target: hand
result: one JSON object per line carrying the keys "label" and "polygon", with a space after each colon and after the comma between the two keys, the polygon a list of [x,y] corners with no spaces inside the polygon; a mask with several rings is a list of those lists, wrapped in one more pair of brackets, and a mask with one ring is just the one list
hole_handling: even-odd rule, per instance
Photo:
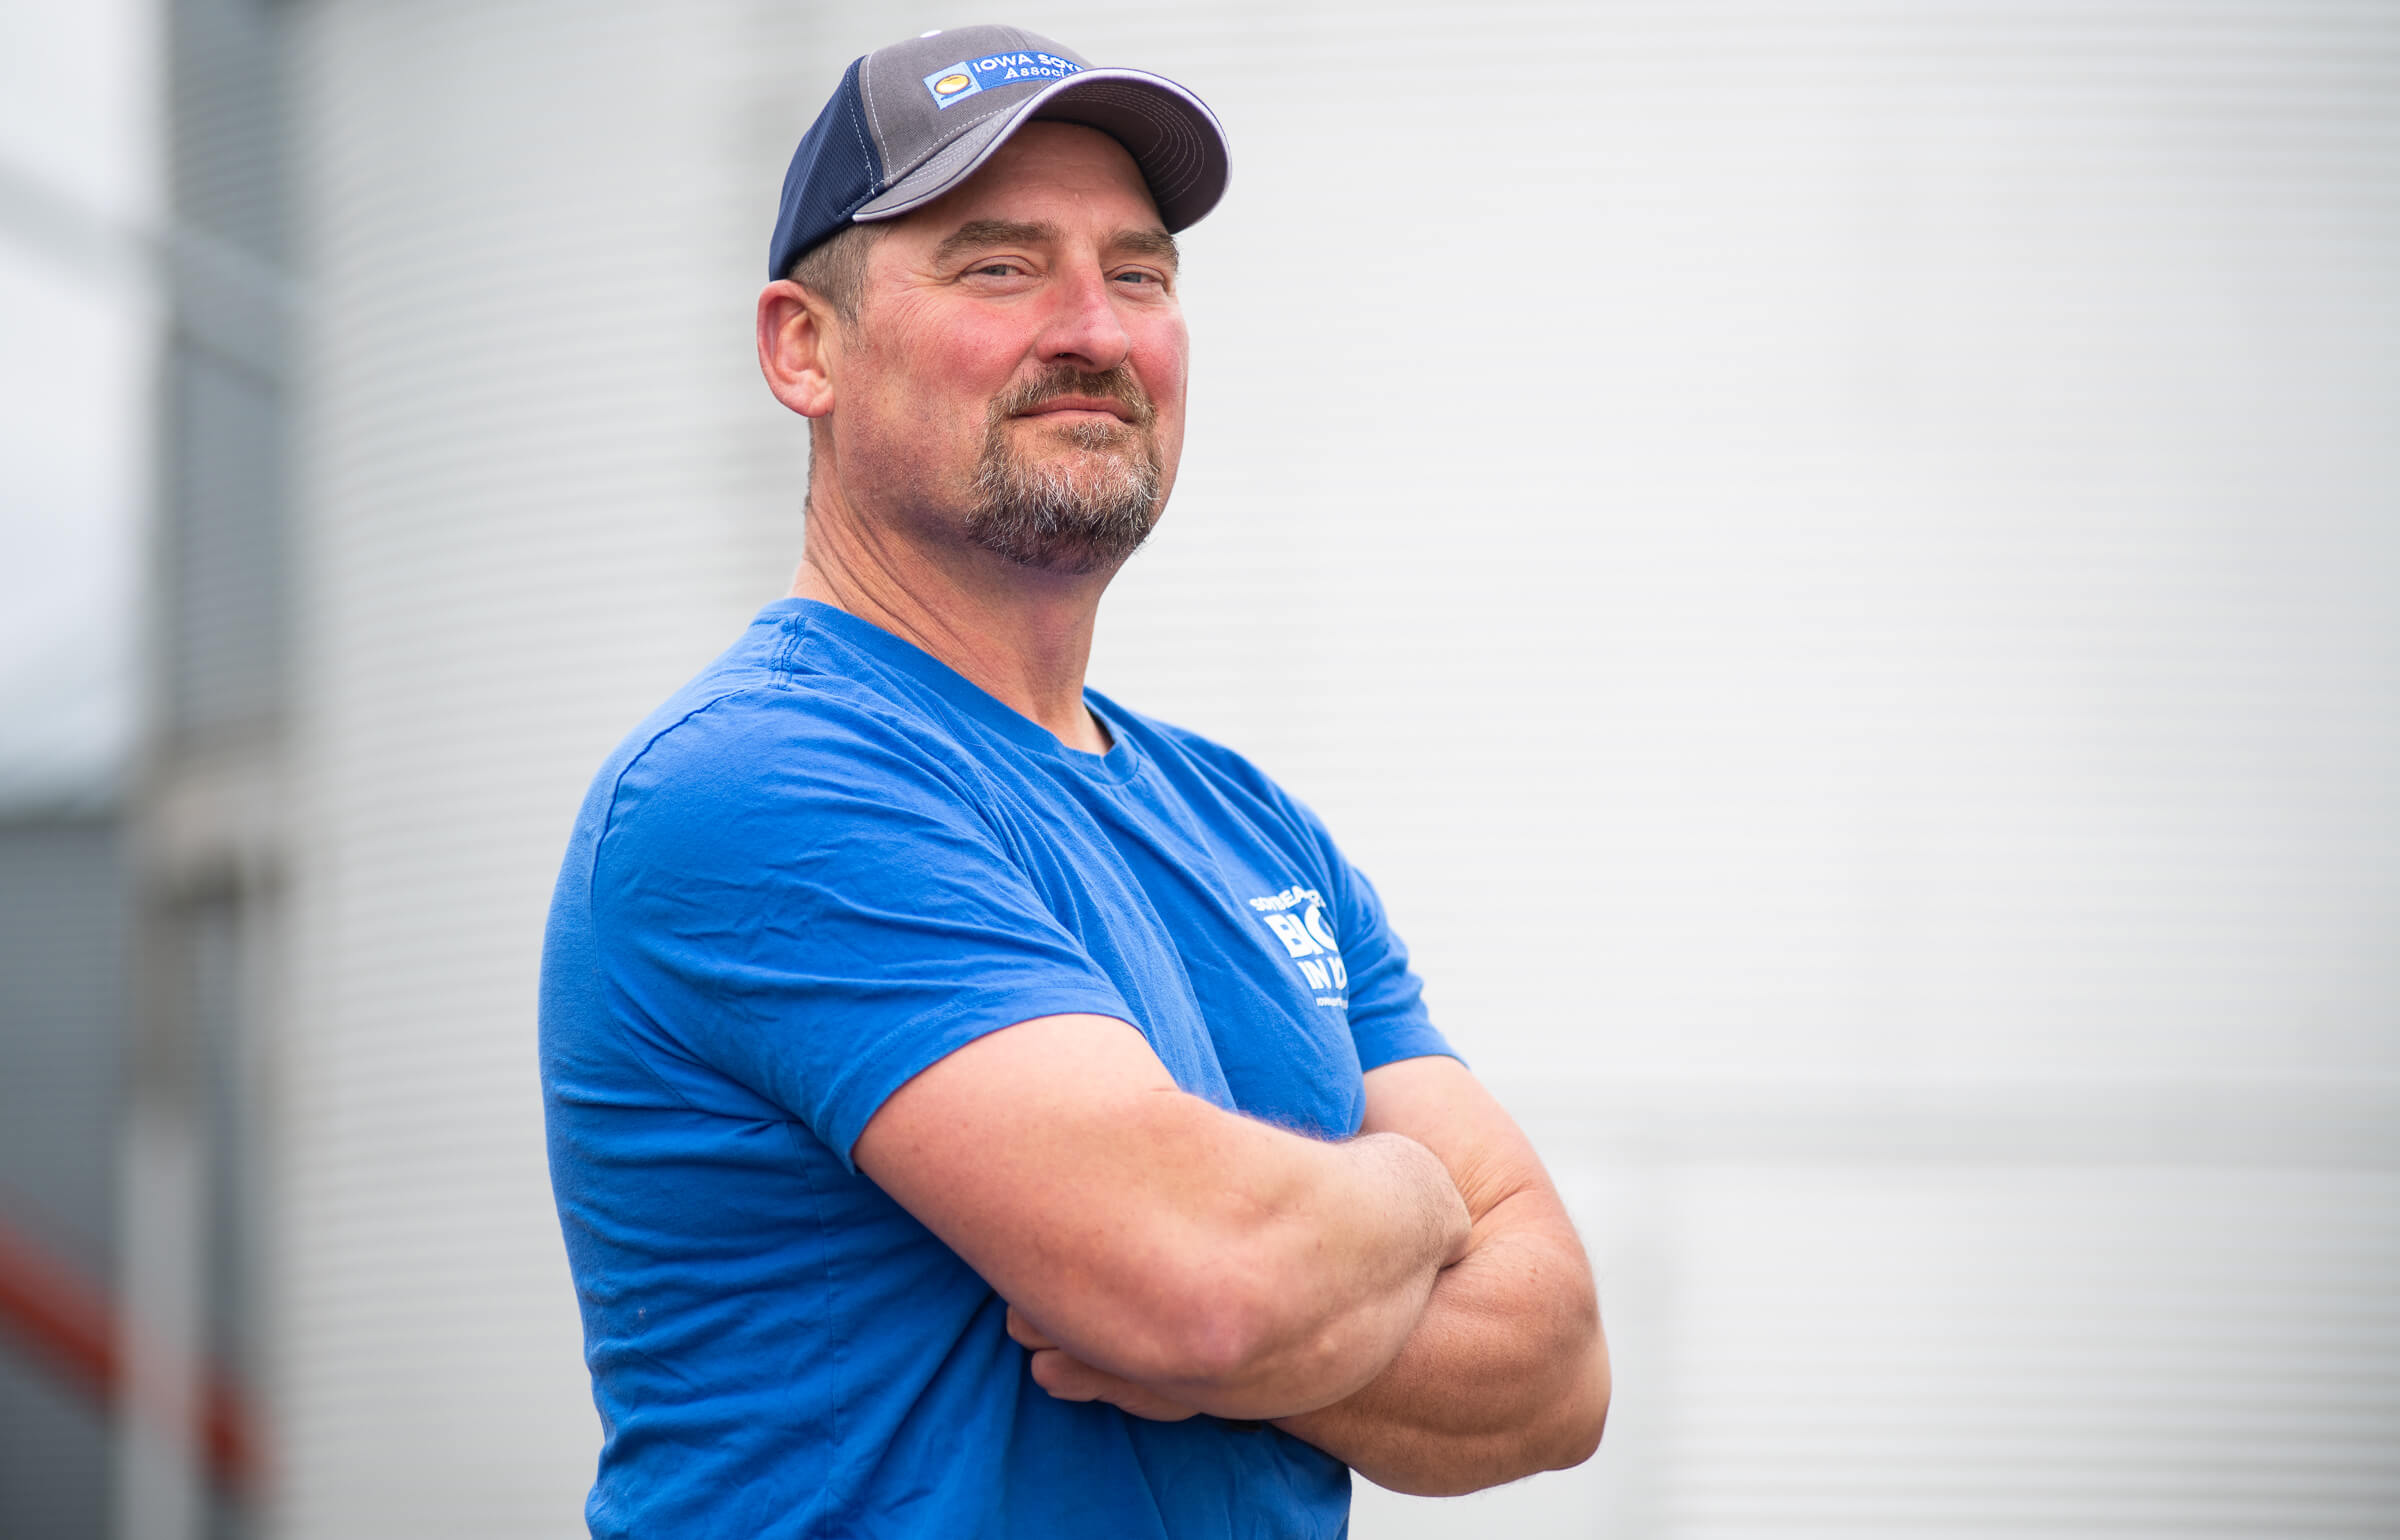
{"label": "hand", "polygon": [[1068,1401],[1103,1401],[1131,1415],[1163,1422],[1182,1421],[1197,1414],[1195,1408],[1185,1406],[1139,1384],[1114,1376],[1076,1359],[1041,1332],[1012,1304],[1007,1311],[1007,1329],[1010,1337],[1031,1352],[1031,1371],[1037,1384],[1055,1398]]}

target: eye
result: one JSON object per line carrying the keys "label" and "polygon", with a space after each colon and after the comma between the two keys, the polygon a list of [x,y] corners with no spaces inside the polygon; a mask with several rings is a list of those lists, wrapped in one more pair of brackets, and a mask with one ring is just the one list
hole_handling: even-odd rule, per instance
{"label": "eye", "polygon": [[966,270],[966,276],[1009,277],[1018,276],[1028,271],[1023,263],[1014,258],[991,258],[979,262]]}

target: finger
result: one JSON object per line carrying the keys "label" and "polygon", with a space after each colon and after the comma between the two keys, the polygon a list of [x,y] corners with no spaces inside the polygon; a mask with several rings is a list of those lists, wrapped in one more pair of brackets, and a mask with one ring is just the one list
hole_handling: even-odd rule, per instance
{"label": "finger", "polygon": [[1123,1397],[1113,1396],[1102,1397],[1130,1415],[1153,1421],[1171,1422],[1186,1420],[1198,1415],[1197,1410],[1140,1387],[1131,1387],[1132,1393]]}
{"label": "finger", "polygon": [[1023,1347],[1036,1351],[1056,1348],[1057,1344],[1040,1331],[1017,1307],[1009,1305],[1006,1320],[1008,1335]]}
{"label": "finger", "polygon": [[1129,1414],[1154,1421],[1181,1421],[1196,1415],[1196,1409],[1181,1404],[1136,1383],[1106,1373],[1071,1357],[1060,1349],[1037,1352],[1032,1358],[1032,1372],[1037,1384],[1056,1399],[1081,1402],[1098,1400],[1112,1404]]}
{"label": "finger", "polygon": [[1037,1384],[1054,1398],[1071,1401],[1089,1401],[1098,1398],[1105,1376],[1059,1349],[1048,1348],[1034,1351],[1030,1364],[1032,1376]]}

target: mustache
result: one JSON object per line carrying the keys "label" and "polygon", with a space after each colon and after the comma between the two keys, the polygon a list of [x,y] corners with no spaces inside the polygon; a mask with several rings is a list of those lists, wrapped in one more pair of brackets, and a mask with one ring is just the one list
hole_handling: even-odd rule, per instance
{"label": "mustache", "polygon": [[1121,362],[1107,371],[1093,372],[1065,364],[1053,364],[1037,375],[1012,387],[993,403],[993,421],[1030,412],[1052,400],[1063,397],[1086,397],[1113,400],[1125,408],[1132,426],[1147,429],[1154,423],[1157,411],[1131,368]]}

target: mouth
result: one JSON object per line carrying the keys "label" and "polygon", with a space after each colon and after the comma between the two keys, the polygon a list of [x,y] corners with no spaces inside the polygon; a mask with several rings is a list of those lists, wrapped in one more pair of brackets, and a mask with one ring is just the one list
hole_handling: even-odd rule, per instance
{"label": "mouth", "polygon": [[1111,398],[1087,396],[1058,396],[1020,411],[1012,415],[1029,418],[1060,418],[1074,421],[1104,416],[1115,421],[1130,423],[1135,419],[1131,408],[1121,401]]}

